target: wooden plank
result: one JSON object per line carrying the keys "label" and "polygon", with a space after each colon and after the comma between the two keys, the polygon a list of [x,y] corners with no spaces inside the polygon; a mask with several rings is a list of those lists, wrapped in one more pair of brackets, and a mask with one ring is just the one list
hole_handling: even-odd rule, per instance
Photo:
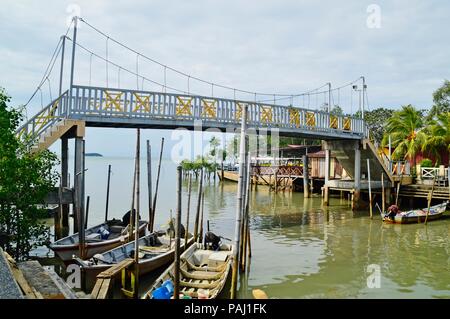
{"label": "wooden plank", "polygon": [[97,299],[98,296],[103,283],[103,280],[105,279],[100,278],[102,279],[97,279],[96,283],[91,293],[92,298]]}
{"label": "wooden plank", "polygon": [[59,288],[45,269],[40,265],[38,261],[26,261],[18,264],[18,269],[22,272],[24,277],[31,287],[35,289],[38,293],[36,298],[40,298],[39,293],[45,299],[65,299],[65,296]]}
{"label": "wooden plank", "polygon": [[101,273],[96,277],[99,278],[108,278],[113,277],[119,273],[123,269],[128,267],[134,263],[134,259],[128,258],[114,265]]}
{"label": "wooden plank", "polygon": [[102,284],[99,292],[97,296],[97,299],[105,299],[108,297],[109,287],[110,289],[111,279],[109,278],[102,280]]}

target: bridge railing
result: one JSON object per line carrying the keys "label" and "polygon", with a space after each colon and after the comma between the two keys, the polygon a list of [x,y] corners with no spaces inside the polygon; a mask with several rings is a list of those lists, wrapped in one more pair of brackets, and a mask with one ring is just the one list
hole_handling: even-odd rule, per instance
{"label": "bridge railing", "polygon": [[68,104],[69,100],[68,95],[68,91],[65,91],[62,95],[54,100],[41,110],[18,129],[16,133],[19,138],[23,140],[34,140],[40,136],[47,128],[51,127],[54,123],[67,116],[68,112]]}
{"label": "bridge railing", "polygon": [[209,122],[239,124],[244,106],[248,105],[248,124],[253,127],[284,128],[290,129],[301,128],[319,132],[342,133],[355,134],[365,136],[366,130],[363,120],[354,117],[336,116],[324,112],[271,104],[211,97],[186,95],[160,92],[81,86],[73,86],[71,93],[71,105],[70,114],[78,114],[84,116],[127,118],[131,119],[142,118],[181,120],[205,120]]}

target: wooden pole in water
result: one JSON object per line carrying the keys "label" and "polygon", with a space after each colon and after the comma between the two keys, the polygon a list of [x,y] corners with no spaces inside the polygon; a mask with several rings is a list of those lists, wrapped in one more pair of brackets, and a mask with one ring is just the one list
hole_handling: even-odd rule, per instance
{"label": "wooden pole in water", "polygon": [[202,193],[201,206],[201,214],[199,227],[198,238],[198,242],[201,243],[202,243],[203,239],[203,233],[204,215],[204,189]]}
{"label": "wooden pole in water", "polygon": [[87,196],[86,202],[85,217],[85,229],[87,229],[88,224],[89,210],[90,200],[90,196]]}
{"label": "wooden pole in water", "polygon": [[187,247],[189,230],[189,224],[190,206],[191,199],[192,185],[192,174],[189,174],[188,189],[187,209],[186,222],[185,233],[184,244],[184,248],[186,251]]}
{"label": "wooden pole in water", "polygon": [[245,204],[243,208],[243,225],[242,243],[241,266],[241,270],[244,271],[247,263],[247,249],[249,237],[249,220],[248,216],[249,212],[249,199],[251,188],[251,179],[250,181],[251,174],[250,151],[247,157],[248,159],[247,163],[247,167],[246,174],[247,172],[246,185],[246,189]]}
{"label": "wooden pole in water", "polygon": [[381,174],[382,191],[382,211],[384,215],[385,212],[385,202],[386,204],[385,194],[384,177],[384,173]]}
{"label": "wooden pole in water", "polygon": [[175,237],[175,263],[174,286],[174,299],[179,299],[180,291],[179,287],[180,281],[180,239],[181,233],[180,235],[181,227],[181,208],[182,200],[181,202],[182,192],[182,170],[181,166],[177,166],[177,209],[176,214]]}
{"label": "wooden pole in water", "polygon": [[111,164],[108,165],[107,186],[106,196],[105,213],[105,222],[109,221],[108,220],[109,203],[110,185],[111,168]]}
{"label": "wooden pole in water", "polygon": [[200,179],[198,187],[198,191],[197,204],[195,220],[194,227],[194,242],[197,242],[198,236],[198,227],[200,214],[201,206],[202,195],[203,185],[203,169],[201,169],[200,175]]}
{"label": "wooden pole in water", "polygon": [[129,228],[129,232],[128,241],[131,241],[133,234],[134,227],[135,213],[135,205],[136,185],[136,176],[137,170],[136,163],[137,163],[135,158],[133,178],[132,193],[132,197],[130,215]]}
{"label": "wooden pole in water", "polygon": [[58,211],[54,216],[55,231],[55,235],[56,239],[60,239],[62,237],[61,226],[61,218],[63,218],[63,211],[64,211],[62,203],[62,193],[63,195],[62,188],[62,177],[60,177],[60,181],[58,191]]}
{"label": "wooden pole in water", "polygon": [[[243,197],[242,201],[243,201],[241,216],[242,216],[241,229],[241,238],[239,250],[239,257],[240,263],[242,266],[244,253],[245,239],[245,234],[246,220],[245,213],[246,203],[248,184],[248,159],[249,161],[248,153],[246,153],[244,162],[245,166],[243,176],[243,193],[242,197]],[[245,140],[246,146],[246,150],[247,148],[247,137]],[[242,267],[241,270],[243,269]]]}
{"label": "wooden pole in water", "polygon": [[[428,217],[430,209],[432,199],[434,190],[435,182],[435,178],[436,178],[434,175],[433,179],[433,183],[431,191],[429,194],[428,199],[427,211],[425,221],[425,226],[427,223]],[[420,222],[420,217],[418,217],[418,218]]]}
{"label": "wooden pole in water", "polygon": [[139,294],[139,227],[140,205],[140,130],[138,127],[137,131],[137,135],[136,158],[136,202],[135,225],[135,267],[134,265],[135,275],[134,298],[138,298]]}
{"label": "wooden pole in water", "polygon": [[369,208],[370,216],[371,220],[373,218],[372,203],[372,198],[371,183],[370,166],[370,161],[371,160],[367,159],[367,163],[368,179],[369,197]]}
{"label": "wooden pole in water", "polygon": [[154,222],[155,218],[156,206],[158,192],[160,176],[160,172],[162,159],[164,144],[164,138],[162,138],[161,143],[161,147],[159,159],[157,174],[156,184],[155,191],[152,208],[152,224],[150,230],[152,233],[154,229]]}
{"label": "wooden pole in water", "polygon": [[400,188],[402,180],[402,178],[403,172],[400,176],[400,180],[397,185],[396,195],[395,204],[397,207],[398,205],[398,201]]}
{"label": "wooden pole in water", "polygon": [[80,190],[78,197],[79,197],[79,221],[78,219],[79,227],[78,231],[79,233],[79,254],[80,258],[85,259],[85,237],[84,218],[85,208],[84,204],[85,184],[85,140],[82,138],[80,148],[81,146],[81,155],[80,172],[78,172],[79,176],[79,182],[78,186]]}
{"label": "wooden pole in water", "polygon": [[245,141],[246,137],[247,111],[248,106],[244,105],[242,109],[240,148],[239,172],[238,187],[237,198],[236,213],[235,234],[233,252],[233,267],[232,272],[231,295],[231,299],[235,299],[237,290],[238,273],[239,263],[239,248],[240,242],[242,214],[243,199],[244,183],[243,185],[244,178],[245,162],[246,145]]}
{"label": "wooden pole in water", "polygon": [[150,232],[153,224],[153,219],[152,221],[153,216],[152,195],[152,179],[151,158],[151,146],[149,140],[146,141],[147,161],[147,178],[148,196],[148,200],[149,220],[148,229]]}

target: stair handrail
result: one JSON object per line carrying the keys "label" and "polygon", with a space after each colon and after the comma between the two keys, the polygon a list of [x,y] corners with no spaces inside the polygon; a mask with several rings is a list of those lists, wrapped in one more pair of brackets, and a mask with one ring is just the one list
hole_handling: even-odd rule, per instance
{"label": "stair handrail", "polygon": [[56,122],[68,115],[68,89],[58,97],[49,103],[47,106],[43,108],[36,114],[22,125],[16,130],[16,135],[21,139],[25,140],[27,144],[28,144],[36,140],[48,127],[52,125]]}

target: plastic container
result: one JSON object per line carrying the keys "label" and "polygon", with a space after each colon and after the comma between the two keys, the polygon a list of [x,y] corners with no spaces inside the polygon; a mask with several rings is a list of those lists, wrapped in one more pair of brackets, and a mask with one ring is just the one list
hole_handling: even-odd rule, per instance
{"label": "plastic container", "polygon": [[170,293],[169,292],[166,287],[161,286],[153,291],[152,296],[153,299],[170,299],[172,294]]}
{"label": "plastic container", "polygon": [[110,233],[106,228],[102,226],[102,228],[101,226],[98,232],[103,240],[108,239],[108,238],[110,234]]}
{"label": "plastic container", "polygon": [[170,294],[172,295],[174,291],[174,286],[171,280],[169,279],[162,283],[161,287],[165,287]]}

